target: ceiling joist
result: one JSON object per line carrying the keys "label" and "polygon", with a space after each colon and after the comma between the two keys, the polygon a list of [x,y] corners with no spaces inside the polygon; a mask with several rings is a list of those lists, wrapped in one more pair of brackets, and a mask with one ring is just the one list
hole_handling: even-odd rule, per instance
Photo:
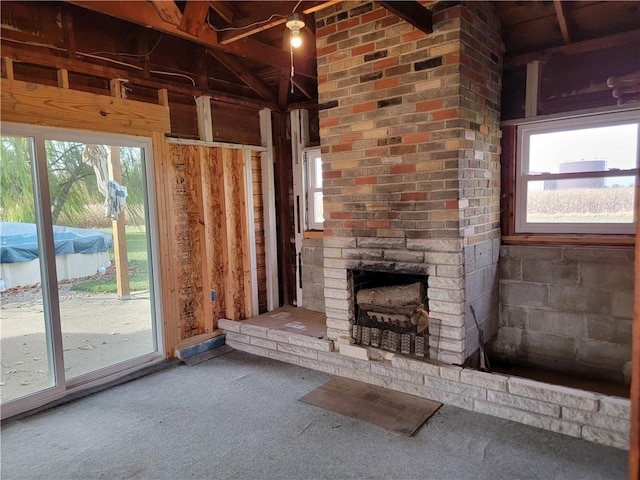
{"label": "ceiling joist", "polygon": [[222,52],[207,50],[207,53],[212,56],[217,60],[241,80],[246,85],[249,87],[264,99],[271,102],[275,102],[276,100],[275,96],[271,90],[263,81],[256,77],[245,67],[233,57]]}
{"label": "ceiling joist", "polygon": [[225,21],[230,24],[233,24],[235,20],[235,13],[225,2],[219,1],[210,1],[209,3],[212,9]]}
{"label": "ceiling joist", "polygon": [[209,4],[203,1],[187,0],[181,22],[178,26],[179,30],[183,31],[197,37],[203,28],[206,21],[209,8]]}
{"label": "ceiling joist", "polygon": [[571,43],[571,38],[568,26],[565,10],[565,6],[561,0],[553,0],[553,3],[559,26],[562,36],[564,43],[567,44]]}
{"label": "ceiling joist", "polygon": [[[125,2],[98,0],[94,1],[88,0],[77,0],[68,2],[80,7],[118,18],[201,44],[214,50],[220,51],[234,55],[265,65],[270,65],[282,68],[290,68],[290,57],[288,53],[257,41],[247,38],[222,46],[218,41],[217,33],[213,30],[208,28],[203,28],[198,37],[182,30],[175,25],[163,21],[150,2]],[[299,56],[296,60],[296,72],[315,79],[316,71],[313,59]]]}
{"label": "ceiling joist", "polygon": [[158,14],[163,21],[176,26],[180,24],[183,15],[173,0],[151,0],[151,4]]}

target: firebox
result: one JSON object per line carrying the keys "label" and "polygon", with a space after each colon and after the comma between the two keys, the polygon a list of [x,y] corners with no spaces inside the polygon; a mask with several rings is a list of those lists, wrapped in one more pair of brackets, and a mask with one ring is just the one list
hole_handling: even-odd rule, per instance
{"label": "firebox", "polygon": [[355,321],[352,331],[352,337],[356,344],[369,346],[420,358],[428,358],[429,340],[429,323],[427,289],[428,276],[420,275],[353,270],[354,302]]}

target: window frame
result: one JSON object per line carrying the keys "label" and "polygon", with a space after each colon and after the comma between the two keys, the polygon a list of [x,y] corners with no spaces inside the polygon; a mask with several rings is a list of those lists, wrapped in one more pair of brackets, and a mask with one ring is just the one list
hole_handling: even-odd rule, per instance
{"label": "window frame", "polygon": [[[324,222],[318,222],[314,220],[315,204],[315,193],[323,193],[323,181],[322,176],[319,178],[321,186],[315,187],[317,179],[316,172],[312,158],[318,158],[322,165],[322,159],[321,150],[318,146],[311,148],[305,148],[302,153],[303,155],[303,184],[305,200],[305,229],[312,231],[324,231]],[[322,172],[322,168],[319,170]]]}
{"label": "window frame", "polygon": [[[585,235],[624,236],[634,234],[637,212],[634,211],[634,223],[561,223],[527,222],[526,217],[529,182],[535,181],[633,176],[637,178],[640,149],[640,111],[634,109],[617,112],[607,112],[521,123],[516,126],[515,141],[515,165],[513,219],[513,234],[518,235]],[[528,170],[529,160],[528,156],[531,136],[536,134],[629,124],[634,123],[639,125],[636,155],[636,167],[629,169],[614,169],[602,171],[592,171],[573,173],[523,173]]]}

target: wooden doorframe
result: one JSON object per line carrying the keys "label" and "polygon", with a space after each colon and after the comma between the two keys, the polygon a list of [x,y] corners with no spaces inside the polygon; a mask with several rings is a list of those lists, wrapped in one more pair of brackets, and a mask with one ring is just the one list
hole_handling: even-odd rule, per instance
{"label": "wooden doorframe", "polygon": [[[635,270],[634,299],[634,309],[632,333],[632,362],[631,403],[630,440],[629,453],[629,480],[637,480],[640,476],[640,242],[637,241],[640,236],[640,223],[636,220]],[[636,215],[640,214],[640,187],[637,176],[636,181]]]}

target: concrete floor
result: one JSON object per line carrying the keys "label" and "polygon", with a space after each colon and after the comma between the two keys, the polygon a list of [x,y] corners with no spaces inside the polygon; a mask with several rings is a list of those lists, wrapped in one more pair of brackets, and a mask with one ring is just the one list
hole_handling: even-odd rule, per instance
{"label": "concrete floor", "polygon": [[342,478],[421,479],[625,479],[627,475],[627,452],[445,405],[411,439],[301,402],[297,399],[330,379],[329,375],[236,351],[195,366],[179,365],[34,415],[3,424],[1,435],[1,479],[229,479],[338,479]]}

